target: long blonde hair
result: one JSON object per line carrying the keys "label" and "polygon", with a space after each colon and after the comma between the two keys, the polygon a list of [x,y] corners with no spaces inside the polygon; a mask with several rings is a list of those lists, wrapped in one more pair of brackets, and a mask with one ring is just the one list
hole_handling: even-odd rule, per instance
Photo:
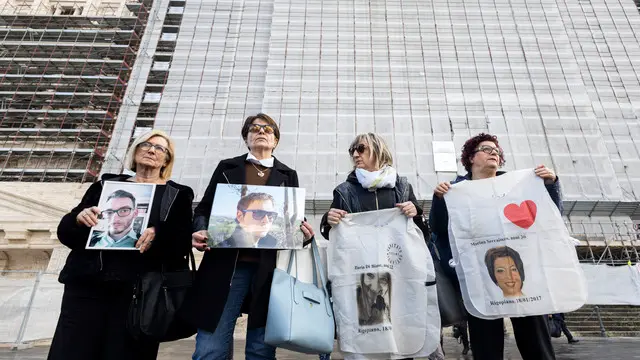
{"label": "long blonde hair", "polygon": [[[393,167],[393,158],[390,150],[383,138],[375,133],[358,134],[350,145],[350,148],[356,147],[358,144],[363,143],[369,146],[371,156],[374,160],[375,165],[378,170],[387,165]],[[350,154],[353,162],[353,154]]]}
{"label": "long blonde hair", "polygon": [[139,136],[132,144],[128,150],[125,165],[126,168],[132,171],[136,172],[135,154],[138,146],[142,143],[156,136],[161,137],[166,140],[168,144],[166,158],[167,156],[166,163],[160,170],[160,178],[165,181],[171,179],[172,170],[174,163],[175,145],[172,139],[163,130],[152,129],[152,130]]}

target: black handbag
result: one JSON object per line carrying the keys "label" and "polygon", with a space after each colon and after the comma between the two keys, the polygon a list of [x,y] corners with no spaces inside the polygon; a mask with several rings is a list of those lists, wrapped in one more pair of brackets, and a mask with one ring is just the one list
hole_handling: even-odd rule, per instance
{"label": "black handbag", "polygon": [[549,317],[547,320],[548,325],[549,333],[551,337],[557,338],[561,337],[562,333],[561,332],[561,326],[560,321],[553,317]]}
{"label": "black handbag", "polygon": [[[430,252],[436,276],[436,287],[441,323],[442,327],[452,326],[466,321],[467,313],[464,307],[462,296],[458,282],[451,279],[447,274],[442,266],[439,253],[435,244],[434,237],[428,225],[428,218],[426,214],[423,214],[421,220],[416,222],[417,226],[422,230],[425,240]],[[455,272],[451,272],[453,273],[455,277]]]}
{"label": "black handbag", "polygon": [[436,274],[436,279],[438,302],[442,327],[445,327],[461,323],[466,320],[466,316],[467,314],[462,300],[462,296],[458,284],[450,279],[442,268],[442,265],[438,259],[434,259],[434,266]]}
{"label": "black handbag", "polygon": [[128,330],[135,339],[145,338],[161,342],[173,341],[189,337],[196,333],[196,329],[183,320],[178,313],[194,281],[196,268],[194,254],[190,250],[188,256],[192,268],[176,271],[164,271],[164,268],[160,271],[142,273],[134,286],[132,301],[130,305],[127,323]]}

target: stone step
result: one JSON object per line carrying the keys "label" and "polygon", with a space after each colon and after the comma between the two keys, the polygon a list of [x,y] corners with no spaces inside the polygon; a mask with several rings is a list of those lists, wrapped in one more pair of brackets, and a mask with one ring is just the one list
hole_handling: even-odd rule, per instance
{"label": "stone step", "polygon": [[[599,312],[601,320],[607,336],[640,336],[640,307],[636,306],[599,306]],[[593,305],[587,305],[571,313],[566,313],[566,322],[569,329],[583,336],[600,336],[600,321]]]}
{"label": "stone step", "polygon": [[[616,318],[602,317],[603,323],[623,323],[633,325],[640,325],[640,319],[622,318]],[[582,323],[599,322],[598,317],[592,317],[588,318],[586,317],[584,318],[576,318],[566,319],[566,323]]]}
{"label": "stone step", "polygon": [[[614,331],[607,331],[606,334],[608,338],[619,337],[640,337],[640,332],[634,332]],[[600,330],[596,331],[571,331],[577,337],[601,337]]]}
{"label": "stone step", "polygon": [[[610,331],[608,330],[615,331],[636,331],[640,332],[639,328],[635,326],[615,325],[607,326],[605,323],[605,330]],[[576,326],[571,326],[570,327],[568,323],[567,326],[572,332],[575,328],[575,331],[586,331],[599,330],[600,328],[599,324],[592,324]]]}

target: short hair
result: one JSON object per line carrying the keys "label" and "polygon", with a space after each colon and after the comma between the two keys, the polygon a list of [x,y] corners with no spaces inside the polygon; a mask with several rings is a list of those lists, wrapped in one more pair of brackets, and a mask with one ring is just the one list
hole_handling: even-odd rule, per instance
{"label": "short hair", "polygon": [[[389,148],[384,140],[380,135],[374,133],[358,134],[350,145],[350,149],[356,146],[361,143],[366,143],[369,147],[371,156],[374,157],[376,167],[379,169],[387,165],[392,167],[393,163],[393,157]],[[350,154],[353,162],[353,154]]]}
{"label": "short hair", "polygon": [[485,264],[488,270],[490,276],[493,282],[497,285],[497,280],[494,273],[495,269],[495,260],[502,257],[511,257],[513,260],[520,276],[522,283],[524,283],[525,278],[525,274],[523,262],[518,252],[511,248],[507,246],[502,246],[500,247],[492,248],[487,251],[485,255]]}
{"label": "short hair", "polygon": [[136,199],[134,195],[124,190],[116,190],[107,197],[107,202],[111,200],[111,199],[122,198],[128,198],[132,201],[133,205],[133,208],[136,208]]}
{"label": "short hair", "polygon": [[[490,141],[494,143],[498,148],[502,149],[499,144],[497,136],[485,133],[481,133],[467,140],[463,146],[462,150],[461,161],[466,171],[470,173],[472,166],[471,159],[475,154],[480,143],[486,141]],[[499,156],[500,162],[500,166],[505,164],[504,152]]]}
{"label": "short hair", "polygon": [[237,210],[240,211],[246,210],[250,204],[254,201],[271,201],[275,205],[274,198],[270,194],[264,193],[251,193],[241,197],[237,205]]}
{"label": "short hair", "polygon": [[266,122],[274,128],[274,135],[276,140],[279,141],[280,137],[280,131],[279,127],[277,123],[274,119],[267,115],[263,113],[258,113],[258,114],[247,117],[244,122],[241,132],[242,138],[246,142],[249,133],[249,129],[255,120],[260,119]]}
{"label": "short hair", "polygon": [[160,169],[160,178],[163,180],[170,180],[175,158],[175,144],[168,134],[161,130],[154,129],[139,136],[138,136],[128,149],[127,155],[125,163],[125,167],[134,172],[136,171],[135,154],[138,146],[142,143],[156,136],[160,137],[166,140],[168,144],[167,151],[167,161],[165,166]]}

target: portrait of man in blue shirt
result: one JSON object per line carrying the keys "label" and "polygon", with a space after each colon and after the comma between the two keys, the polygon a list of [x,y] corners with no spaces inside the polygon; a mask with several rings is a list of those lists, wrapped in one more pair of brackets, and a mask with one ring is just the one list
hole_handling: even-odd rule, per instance
{"label": "portrait of man in blue shirt", "polygon": [[140,235],[133,229],[134,221],[138,215],[135,196],[125,190],[117,190],[107,197],[106,209],[101,212],[101,218],[108,220],[108,230],[101,232],[94,232],[91,241],[90,247],[103,248],[135,248],[135,244]]}

